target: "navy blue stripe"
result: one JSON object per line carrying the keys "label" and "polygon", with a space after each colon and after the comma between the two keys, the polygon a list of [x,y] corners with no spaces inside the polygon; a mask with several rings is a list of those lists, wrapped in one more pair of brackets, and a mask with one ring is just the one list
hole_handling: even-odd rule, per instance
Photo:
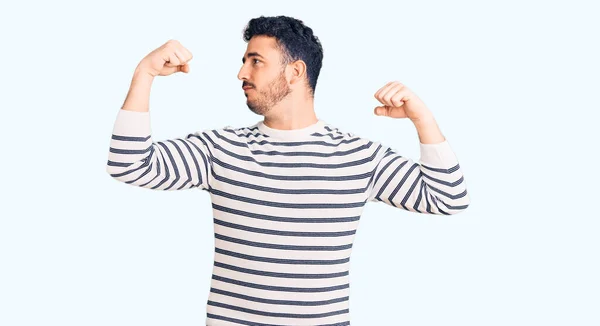
{"label": "navy blue stripe", "polygon": [[423,176],[427,177],[427,178],[440,184],[445,185],[450,187],[454,187],[460,184],[464,181],[464,176],[461,176],[457,181],[451,182],[446,181],[435,178],[432,177],[425,173],[423,173]]}
{"label": "navy blue stripe", "polygon": [[110,147],[109,151],[113,153],[120,154],[143,154],[151,150],[152,146],[152,145],[145,149],[139,150],[125,149],[121,149]]}
{"label": "navy blue stripe", "polygon": [[258,219],[281,222],[304,223],[332,223],[353,222],[359,220],[361,216],[344,217],[322,218],[308,218],[286,217],[268,215],[253,213],[246,211],[239,210],[219,205],[213,203],[212,208],[216,210],[232,214]]}
{"label": "navy blue stripe", "polygon": [[460,165],[458,164],[448,169],[439,168],[435,168],[427,166],[427,165],[422,164],[420,165],[432,171],[444,173],[448,174],[452,173],[456,171],[460,168]]}
{"label": "navy blue stripe", "polygon": [[371,185],[373,181],[376,169],[375,167],[370,173],[371,175],[367,184],[367,191]]}
{"label": "navy blue stripe", "polygon": [[[209,313],[207,313],[207,317],[217,320],[221,320],[238,323],[243,325],[258,326],[288,326],[286,325],[282,325],[268,324],[253,322],[248,321],[235,318],[227,317]],[[349,326],[351,322],[347,321],[344,321],[346,322],[342,322],[333,324],[329,324],[315,325],[318,326]]]}
{"label": "navy blue stripe", "polygon": [[439,189],[430,185],[429,184],[429,188],[434,191],[451,199],[458,199],[463,197],[466,196],[467,192],[466,189],[462,192],[458,194],[454,195],[450,194]]}
{"label": "navy blue stripe", "polygon": [[143,168],[148,165],[148,160],[141,165],[134,169],[130,170],[126,170],[125,172],[113,174],[110,174],[112,177],[117,178],[130,174],[139,170]]}
{"label": "navy blue stripe", "polygon": [[349,313],[349,309],[345,309],[341,310],[324,313],[312,314],[303,314],[281,313],[267,312],[263,311],[255,310],[217,302],[209,300],[208,299],[207,304],[209,305],[243,312],[251,314],[273,317],[292,318],[320,318],[338,315],[340,314]]}
{"label": "navy blue stripe", "polygon": [[109,166],[126,167],[127,167],[135,163],[136,162],[132,163],[116,162],[109,160],[107,162],[108,167]]}
{"label": "navy blue stripe", "polygon": [[350,262],[350,258],[346,258],[333,260],[307,260],[287,259],[283,259],[267,257],[254,256],[243,254],[236,252],[223,249],[216,247],[214,252],[221,254],[248,260],[255,261],[272,263],[279,264],[306,265],[334,265],[346,263]]}
{"label": "navy blue stripe", "polygon": [[225,321],[237,323],[242,325],[255,326],[284,326],[282,325],[268,324],[253,322],[248,321],[235,318],[218,315],[210,313],[207,312],[207,317],[211,319],[218,320],[223,320]]}
{"label": "navy blue stripe", "polygon": [[339,131],[339,128],[335,128],[333,129],[330,127],[325,125],[324,128],[330,132],[335,132],[339,134],[341,134],[343,133]]}
{"label": "navy blue stripe", "polygon": [[330,134],[324,134],[316,132],[312,134],[311,135],[311,136],[322,137],[328,136],[333,140],[341,139],[345,136],[341,135],[343,136],[336,137]]}
{"label": "navy blue stripe", "polygon": [[112,139],[117,140],[123,141],[127,141],[144,142],[151,138],[151,136],[150,135],[146,137],[135,137],[118,135],[112,134]]}
{"label": "navy blue stripe", "polygon": [[245,300],[254,302],[258,302],[268,304],[280,305],[301,306],[319,306],[332,304],[347,301],[349,300],[349,296],[319,301],[301,301],[281,300],[277,300],[260,298],[223,290],[211,287],[210,292],[226,296],[233,297]]}
{"label": "navy blue stripe", "polygon": [[[432,207],[430,202],[429,199],[430,195],[432,195],[433,194],[425,193],[425,198],[427,205],[426,211],[431,214],[434,214],[433,210],[432,212]],[[425,185],[422,186],[425,187]]]}
{"label": "navy blue stripe", "polygon": [[269,277],[284,278],[307,279],[319,279],[336,278],[345,276],[349,275],[349,271],[340,272],[323,274],[312,274],[290,273],[273,272],[267,271],[257,270],[240,267],[215,261],[213,266],[243,273],[262,276]]}
{"label": "navy blue stripe", "polygon": [[329,232],[311,232],[289,231],[284,231],[269,229],[264,229],[252,227],[247,226],[233,223],[214,218],[214,224],[221,225],[227,227],[246,231],[256,233],[276,235],[282,236],[301,237],[339,237],[353,235],[356,233],[356,230],[345,231]]}
{"label": "navy blue stripe", "polygon": [[274,202],[245,197],[234,194],[228,193],[214,188],[210,191],[214,195],[221,196],[233,200],[259,205],[272,207],[285,208],[310,209],[325,209],[352,208],[361,207],[365,205],[366,201],[355,202],[351,203],[294,203]]}
{"label": "navy blue stripe", "polygon": [[330,246],[317,246],[295,245],[286,245],[266,243],[262,243],[239,239],[215,233],[215,238],[224,241],[246,245],[254,247],[259,247],[264,248],[284,250],[309,251],[333,251],[346,250],[352,248],[352,243],[344,245]]}
{"label": "navy blue stripe", "polygon": [[220,276],[213,274],[212,279],[223,282],[236,285],[252,288],[271,291],[283,292],[302,293],[319,293],[336,291],[349,288],[349,283],[339,285],[323,287],[313,288],[305,288],[291,287],[275,286],[246,282],[235,279],[228,278]]}
{"label": "navy blue stripe", "polygon": [[[441,199],[436,196],[433,196],[438,200],[446,207],[450,209],[465,209],[468,207],[468,203],[467,205],[453,206],[449,204],[448,204]],[[454,199],[461,198],[467,195],[467,191],[466,188],[463,192],[453,197],[456,197],[451,199]],[[438,190],[432,187],[430,187],[434,189],[431,189],[436,191]]]}
{"label": "navy blue stripe", "polygon": [[[463,210],[467,208],[469,205],[452,206],[452,205],[447,204],[443,201],[440,200],[440,203],[441,201],[443,205],[450,209],[459,209]],[[466,190],[465,191],[466,193]]]}
{"label": "navy blue stripe", "polygon": [[423,196],[423,195],[425,192],[424,188],[424,184],[425,184],[422,178],[417,180],[420,180],[420,188],[418,196],[413,206],[413,209],[418,212],[421,213],[422,213],[418,208],[422,200]]}

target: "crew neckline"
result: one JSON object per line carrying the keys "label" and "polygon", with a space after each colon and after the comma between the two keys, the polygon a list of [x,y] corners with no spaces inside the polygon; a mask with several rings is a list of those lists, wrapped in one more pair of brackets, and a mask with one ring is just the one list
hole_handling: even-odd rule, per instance
{"label": "crew neckline", "polygon": [[275,129],[267,126],[264,122],[264,120],[257,123],[256,126],[260,132],[270,137],[274,138],[290,140],[296,140],[308,137],[309,136],[318,131],[323,132],[326,122],[318,118],[318,121],[306,127],[297,129]]}

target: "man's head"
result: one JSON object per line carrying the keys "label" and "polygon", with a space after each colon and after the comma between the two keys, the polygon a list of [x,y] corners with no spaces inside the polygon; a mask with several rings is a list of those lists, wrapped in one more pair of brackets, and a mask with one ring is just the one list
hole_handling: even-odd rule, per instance
{"label": "man's head", "polygon": [[304,25],[302,21],[287,16],[267,17],[262,16],[250,20],[244,31],[243,38],[249,44],[242,60],[243,64],[238,75],[239,79],[243,81],[243,86],[250,87],[244,90],[249,108],[257,114],[263,115],[272,107],[296,91],[300,95],[313,97],[322,63],[323,55],[323,49],[317,37],[313,35],[312,29]]}

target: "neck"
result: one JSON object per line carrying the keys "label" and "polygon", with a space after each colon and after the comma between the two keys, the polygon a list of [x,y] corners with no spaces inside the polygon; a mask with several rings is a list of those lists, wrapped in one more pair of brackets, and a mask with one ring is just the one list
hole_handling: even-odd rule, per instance
{"label": "neck", "polygon": [[288,130],[299,129],[307,127],[317,122],[318,120],[314,110],[314,101],[312,97],[304,97],[300,99],[291,97],[288,97],[281,101],[270,110],[268,115],[264,115],[264,124],[273,129]]}

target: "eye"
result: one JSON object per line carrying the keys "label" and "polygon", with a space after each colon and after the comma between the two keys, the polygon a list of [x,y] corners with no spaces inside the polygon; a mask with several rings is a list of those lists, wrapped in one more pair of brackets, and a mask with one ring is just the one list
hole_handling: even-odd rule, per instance
{"label": "eye", "polygon": [[252,60],[254,64],[256,64],[260,62],[260,60],[256,59],[254,59]]}

